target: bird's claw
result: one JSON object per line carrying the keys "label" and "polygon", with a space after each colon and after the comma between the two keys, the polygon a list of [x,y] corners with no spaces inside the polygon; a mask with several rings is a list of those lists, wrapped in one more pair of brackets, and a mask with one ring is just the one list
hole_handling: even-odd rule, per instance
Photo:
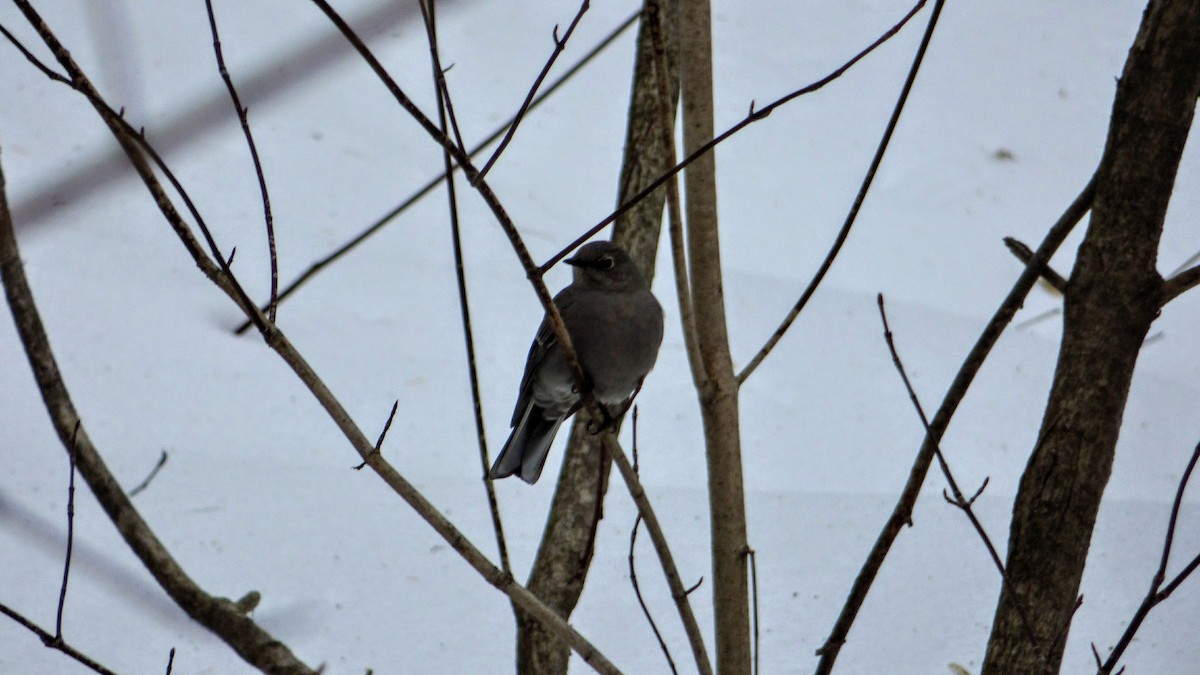
{"label": "bird's claw", "polygon": [[596,435],[613,428],[616,422],[604,404],[597,402],[596,406],[600,412],[602,418],[597,424],[597,420],[589,420],[586,427],[589,433]]}

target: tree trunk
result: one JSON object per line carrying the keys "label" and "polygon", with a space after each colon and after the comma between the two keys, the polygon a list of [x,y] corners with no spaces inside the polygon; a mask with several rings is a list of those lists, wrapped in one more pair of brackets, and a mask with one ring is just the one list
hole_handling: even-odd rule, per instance
{"label": "tree trunk", "polygon": [[[601,437],[587,432],[585,425],[592,419],[587,410],[581,410],[574,419],[551,510],[527,587],[564,617],[570,616],[582,592],[591,561],[596,529],[602,516],[602,504],[608,485],[611,460],[601,452]],[[659,85],[654,48],[646,21],[646,11],[640,27],[618,204],[623,203],[673,166],[675,159],[661,143],[664,123],[673,127],[679,87],[676,57],[674,21],[665,21],[667,87]],[[653,276],[666,190],[661,187],[619,218],[614,227],[613,239],[624,245],[649,280]],[[520,673],[566,674],[571,649],[537,620],[518,611],[517,665]],[[675,0],[657,0],[659,11],[669,18],[676,15]],[[660,91],[670,91],[671,101],[662,103]],[[663,109],[673,111],[669,121],[663,121]]]}
{"label": "tree trunk", "polygon": [[[728,346],[717,218],[715,154],[709,151],[685,169],[686,220],[689,267],[697,344],[705,376],[699,393],[708,460],[713,569],[713,589],[716,626],[717,671],[724,674],[749,673],[751,666],[747,571],[746,566],[747,545],[738,413],[738,387]],[[708,0],[684,0],[681,8],[680,39],[680,73],[683,96],[683,138],[685,155],[690,155],[714,137],[711,35],[711,9]]]}
{"label": "tree trunk", "polygon": [[1162,280],[1156,269],[1156,255],[1166,210],[1200,90],[1200,4],[1193,0],[1151,0],[1117,88],[1106,151],[1097,176],[1097,190],[1089,230],[1081,246],[1064,301],[1064,330],[1058,363],[1037,446],[1022,477],[1014,507],[1007,566],[1011,590],[1002,590],[983,669],[984,673],[1055,673],[1059,670],[1098,508],[1111,468],[1126,399],[1141,344],[1160,306]]}

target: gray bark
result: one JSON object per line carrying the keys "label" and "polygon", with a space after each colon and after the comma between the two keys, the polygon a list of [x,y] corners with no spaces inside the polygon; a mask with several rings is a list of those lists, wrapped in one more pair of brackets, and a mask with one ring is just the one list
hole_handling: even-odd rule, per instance
{"label": "gray bark", "polygon": [[6,197],[3,172],[0,170],[0,275],[11,312],[47,410],[58,436],[68,453],[74,453],[78,471],[124,540],[162,589],[193,619],[213,632],[249,664],[265,673],[308,674],[315,672],[295,656],[285,644],[259,626],[231,600],[210,595],[189,576],[156,536],[107,467],[99,451],[92,443],[76,411],[58,367],[25,274]]}
{"label": "gray bark", "polygon": [[[586,409],[578,412],[573,423],[550,514],[528,582],[528,588],[563,617],[569,617],[582,593],[592,557],[596,529],[603,514],[603,500],[607,490],[612,461],[602,452],[600,436],[587,432],[586,425],[594,422]],[[644,14],[637,41],[637,51],[618,204],[623,203],[673,166],[675,159],[660,141],[664,124],[673,129],[679,84],[675,61],[675,31],[668,28],[665,32],[668,103],[661,101],[661,86],[655,66],[656,55]],[[653,277],[666,190],[661,187],[617,219],[612,239],[624,245],[649,280]],[[570,652],[566,644],[535,619],[518,610],[517,666],[520,673],[566,673]],[[659,10],[669,17],[675,14],[675,0],[658,0]],[[664,122],[661,110],[672,110],[671,118]]]}
{"label": "gray bark", "polygon": [[[705,376],[699,392],[708,461],[713,571],[713,591],[716,626],[716,661],[718,673],[750,673],[751,665],[748,582],[746,562],[747,544],[739,426],[738,387],[729,350],[724,303],[717,216],[715,155],[708,151],[685,169],[685,191],[688,256],[696,342]],[[708,0],[685,0],[681,6],[680,47],[684,154],[688,156],[714,137],[712,67],[711,10]]]}
{"label": "gray bark", "polygon": [[[1089,231],[1081,246],[1064,301],[1064,331],[1058,363],[1039,438],[1020,484],[1014,507],[1007,566],[1010,586],[1001,592],[983,669],[983,673],[1057,673],[1060,665],[1098,509],[1111,469],[1123,412],[1139,350],[1163,299],[1156,258],[1163,222],[1200,88],[1200,5],[1193,0],[1151,0],[1118,85],[1105,154],[1098,173],[1096,195]],[[1022,612],[1028,618],[1033,634],[1025,627]]]}

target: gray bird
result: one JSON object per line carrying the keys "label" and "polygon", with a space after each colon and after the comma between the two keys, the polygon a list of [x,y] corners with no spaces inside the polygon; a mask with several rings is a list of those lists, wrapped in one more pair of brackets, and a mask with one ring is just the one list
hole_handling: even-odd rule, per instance
{"label": "gray bird", "polygon": [[[638,269],[624,249],[609,241],[596,241],[583,246],[566,263],[574,266],[573,281],[553,298],[573,343],[591,395],[603,406],[615,406],[624,402],[654,366],[663,335],[663,311]],[[529,353],[511,423],[513,430],[489,473],[493,480],[516,474],[527,483],[534,484],[541,474],[549,449],[561,423],[581,406],[582,401],[574,379],[557,344],[557,339],[547,317],[543,319]]]}

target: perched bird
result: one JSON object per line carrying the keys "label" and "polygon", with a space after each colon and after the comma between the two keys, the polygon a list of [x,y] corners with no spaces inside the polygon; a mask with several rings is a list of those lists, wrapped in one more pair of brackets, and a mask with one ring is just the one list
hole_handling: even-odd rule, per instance
{"label": "perched bird", "polygon": [[[663,335],[663,311],[634,262],[623,248],[609,241],[596,241],[583,246],[566,263],[574,266],[573,281],[553,298],[564,321],[592,395],[603,407],[624,403],[654,366]],[[489,473],[496,480],[515,474],[530,485],[538,480],[554,437],[562,422],[581,406],[582,398],[547,317],[543,319],[529,353],[511,423],[513,430]]]}

